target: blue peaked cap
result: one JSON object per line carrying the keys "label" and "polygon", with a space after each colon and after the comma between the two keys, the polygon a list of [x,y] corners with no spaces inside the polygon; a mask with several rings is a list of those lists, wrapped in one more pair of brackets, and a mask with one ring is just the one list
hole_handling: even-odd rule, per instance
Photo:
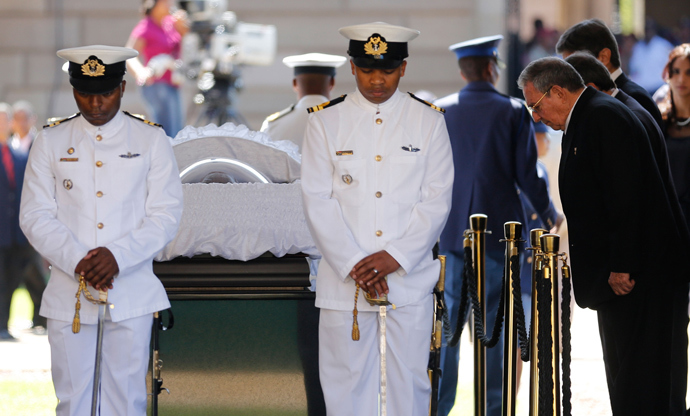
{"label": "blue peaked cap", "polygon": [[449,47],[449,50],[454,52],[458,59],[469,57],[473,57],[492,56],[498,58],[498,46],[503,37],[502,35],[496,35],[494,36],[488,36],[474,39],[454,44]]}

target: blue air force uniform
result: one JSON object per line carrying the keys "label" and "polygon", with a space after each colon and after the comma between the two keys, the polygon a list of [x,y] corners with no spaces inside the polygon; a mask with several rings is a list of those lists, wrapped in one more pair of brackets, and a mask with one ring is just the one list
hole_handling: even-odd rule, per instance
{"label": "blue air force uniform", "polygon": [[[503,226],[506,221],[518,221],[526,225],[526,215],[518,193],[523,192],[529,199],[544,223],[551,228],[555,223],[557,214],[550,200],[546,182],[537,173],[537,151],[530,117],[522,101],[499,93],[490,82],[476,81],[470,83],[459,92],[439,99],[434,104],[446,110],[445,118],[451,142],[455,172],[451,213],[440,239],[440,252],[447,256],[446,302],[454,328],[458,317],[463,260],[463,231],[469,228],[469,216],[476,213],[486,214],[488,218],[487,229],[492,232],[486,238],[486,291],[487,329],[492,327],[498,305],[501,289],[505,245],[499,241],[504,235]],[[441,364],[443,373],[439,394],[439,415],[444,416],[450,411],[455,400],[459,354],[459,348],[443,347]],[[502,341],[487,352],[487,407],[489,415],[501,414]],[[458,59],[481,56],[497,57],[497,46],[503,36],[494,36],[469,41],[451,46]]]}

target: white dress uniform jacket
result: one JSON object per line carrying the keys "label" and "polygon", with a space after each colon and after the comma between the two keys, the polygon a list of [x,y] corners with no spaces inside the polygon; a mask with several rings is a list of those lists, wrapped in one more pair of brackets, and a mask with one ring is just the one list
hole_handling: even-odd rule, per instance
{"label": "white dress uniform jacket", "polygon": [[[30,153],[25,178],[20,211],[20,225],[30,242],[52,265],[50,280],[44,293],[40,315],[56,320],[71,321],[74,315],[78,278],[75,273],[76,266],[89,250],[101,246],[109,248],[120,269],[107,298],[112,305],[109,311],[113,323],[170,308],[164,288],[152,270],[152,259],[176,234],[182,211],[182,193],[178,170],[169,139],[161,128],[149,125],[140,120],[119,111],[111,121],[102,126],[93,126],[80,116],[42,130],[37,137]],[[97,320],[97,306],[82,301],[81,319],[84,324],[95,324]],[[88,286],[96,298],[98,292]]]}
{"label": "white dress uniform jacket", "polygon": [[301,151],[308,119],[308,108],[321,104],[329,100],[321,95],[306,95],[299,100],[296,104],[280,112],[273,114],[265,119],[260,130],[268,135],[275,141],[284,140],[288,140],[298,145]]}
{"label": "white dress uniform jacket", "polygon": [[[354,265],[368,255],[385,249],[402,267],[388,277],[389,300],[400,307],[419,301],[430,294],[439,277],[440,263],[433,260],[431,250],[445,225],[450,208],[454,173],[451,148],[443,114],[407,94],[396,91],[392,97],[382,104],[373,104],[357,91],[340,102],[310,115],[303,148],[302,190],[307,221],[317,247],[323,255],[318,272],[316,307],[345,311],[353,308],[355,283],[348,275]],[[377,311],[360,297],[358,306],[360,310]]]}

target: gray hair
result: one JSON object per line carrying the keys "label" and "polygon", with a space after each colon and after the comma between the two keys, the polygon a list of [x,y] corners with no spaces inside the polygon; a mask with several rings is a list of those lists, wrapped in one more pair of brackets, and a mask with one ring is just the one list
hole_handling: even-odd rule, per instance
{"label": "gray hair", "polygon": [[34,109],[32,105],[29,101],[25,100],[20,100],[16,102],[15,102],[12,107],[15,113],[19,112],[23,112],[29,117],[35,116],[34,115]]}
{"label": "gray hair", "polygon": [[0,113],[2,113],[6,114],[8,119],[12,119],[13,115],[13,111],[12,106],[11,107],[8,103],[2,102],[0,102]]}
{"label": "gray hair", "polygon": [[571,92],[575,92],[585,87],[582,77],[578,73],[572,66],[560,58],[552,57],[546,57],[531,62],[522,72],[519,77],[517,82],[520,89],[524,89],[526,83],[531,82],[537,90],[543,93],[553,86],[557,85]]}

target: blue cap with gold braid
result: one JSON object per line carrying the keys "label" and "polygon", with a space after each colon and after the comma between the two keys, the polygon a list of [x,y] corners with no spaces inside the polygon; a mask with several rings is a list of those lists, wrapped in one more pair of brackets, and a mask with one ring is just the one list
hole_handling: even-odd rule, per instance
{"label": "blue cap with gold braid", "polygon": [[449,47],[449,50],[454,52],[458,59],[469,57],[483,57],[485,56],[498,58],[498,46],[503,37],[502,35],[496,35],[494,36],[488,36],[474,39],[454,44]]}

